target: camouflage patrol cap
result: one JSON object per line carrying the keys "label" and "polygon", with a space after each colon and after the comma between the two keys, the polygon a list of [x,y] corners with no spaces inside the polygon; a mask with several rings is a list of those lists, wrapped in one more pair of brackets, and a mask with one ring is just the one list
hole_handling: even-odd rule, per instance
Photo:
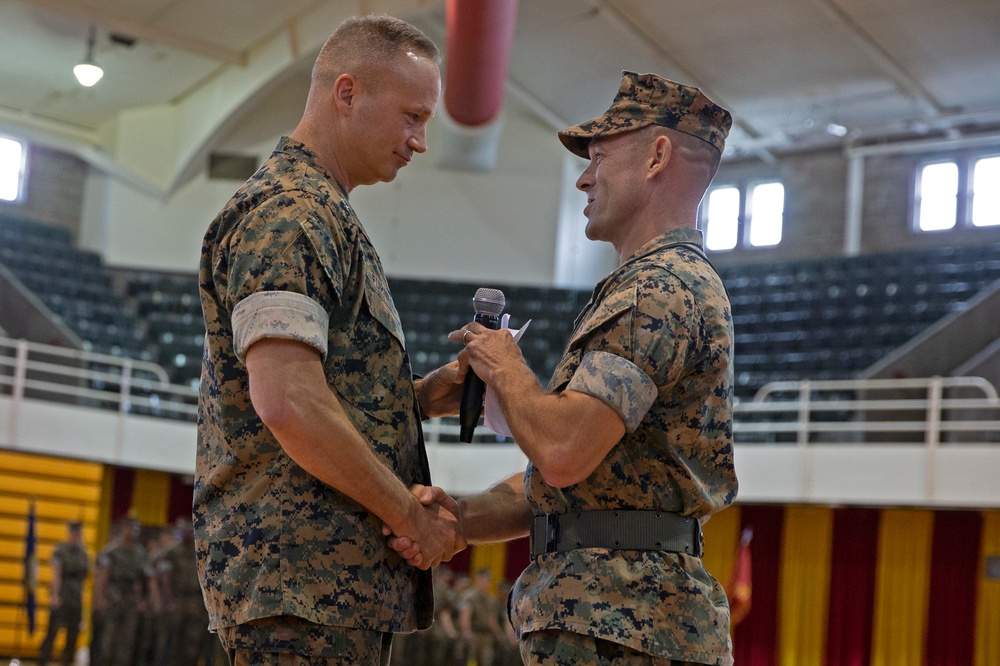
{"label": "camouflage patrol cap", "polygon": [[561,131],[557,134],[564,146],[576,155],[588,158],[588,144],[596,138],[616,135],[654,124],[670,128],[700,138],[722,152],[732,121],[730,113],[710,100],[700,89],[674,82],[654,74],[640,74],[624,71],[619,89],[610,108],[601,116]]}

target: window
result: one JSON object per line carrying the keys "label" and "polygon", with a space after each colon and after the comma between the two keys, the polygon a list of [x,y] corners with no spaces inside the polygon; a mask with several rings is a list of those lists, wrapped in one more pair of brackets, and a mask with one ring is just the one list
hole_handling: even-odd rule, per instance
{"label": "window", "polygon": [[782,237],[784,201],[784,188],[782,183],[774,181],[747,185],[717,187],[710,190],[701,214],[706,246],[709,250],[718,251],[732,250],[738,247],[765,247],[779,244]]}
{"label": "window", "polygon": [[24,151],[21,143],[12,139],[0,136],[0,200],[7,201],[14,201],[19,199],[22,189],[22,183],[24,168]]}
{"label": "window", "polygon": [[1000,225],[1000,156],[976,160],[973,167],[972,204],[972,214],[971,219],[973,226],[980,227]]}
{"label": "window", "polygon": [[709,250],[730,250],[736,247],[738,239],[740,204],[740,190],[735,187],[724,187],[714,189],[709,193],[705,227],[706,245]]}
{"label": "window", "polygon": [[915,179],[913,200],[915,227],[920,231],[928,232],[961,228],[974,228],[1000,225],[1000,156],[984,156],[980,155],[945,161],[926,162],[920,165]]}
{"label": "window", "polygon": [[925,165],[921,171],[917,193],[918,225],[921,230],[928,231],[951,229],[955,226],[957,213],[959,176],[957,165],[953,162],[946,162]]}

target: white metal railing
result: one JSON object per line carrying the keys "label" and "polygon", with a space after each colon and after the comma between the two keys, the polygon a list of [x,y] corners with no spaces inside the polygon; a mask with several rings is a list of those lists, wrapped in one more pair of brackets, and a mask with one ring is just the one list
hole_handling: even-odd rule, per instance
{"label": "white metal railing", "polygon": [[[457,417],[446,417],[442,418],[432,418],[422,422],[422,427],[425,443],[429,444],[450,443],[458,442],[461,428]],[[481,424],[476,429],[473,439],[473,443],[498,443],[503,442],[514,443],[511,439],[498,434]]]}
{"label": "white metal railing", "polygon": [[934,377],[923,378],[875,379],[771,382],[762,387],[750,401],[739,402],[735,407],[734,433],[740,441],[753,442],[753,435],[786,436],[803,445],[818,441],[874,441],[891,444],[892,436],[908,442],[918,438],[929,446],[951,442],[1000,442],[1000,398],[992,384],[980,377]]}
{"label": "white metal railing", "polygon": [[19,401],[27,397],[129,413],[137,413],[191,420],[197,415],[197,391],[190,387],[171,384],[165,370],[158,364],[126,358],[0,337],[0,392],[9,394],[13,397],[11,423],[15,423]]}
{"label": "white metal railing", "polygon": [[[906,442],[921,441],[930,447],[953,442],[1000,442],[1000,397],[995,387],[980,377],[931,377],[926,378],[800,381],[773,382],[763,386],[751,400],[738,401],[734,410],[734,433],[739,443],[794,442],[803,446],[818,442],[890,442],[894,437]],[[197,415],[197,392],[193,387],[171,384],[163,367],[153,363],[0,337],[0,392],[12,395],[15,404],[26,397],[119,411],[124,414],[135,413],[192,421]],[[424,424],[425,439],[430,443],[457,441],[459,427],[455,419],[432,419]],[[508,441],[481,425],[476,432],[476,442]]]}

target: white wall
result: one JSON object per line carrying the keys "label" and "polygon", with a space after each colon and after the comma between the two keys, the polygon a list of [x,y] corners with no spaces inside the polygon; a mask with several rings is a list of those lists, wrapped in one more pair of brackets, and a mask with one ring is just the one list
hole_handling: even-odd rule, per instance
{"label": "white wall", "polygon": [[[503,116],[504,125],[496,168],[486,174],[438,169],[435,156],[436,120],[428,127],[429,152],[416,158],[392,183],[356,188],[350,198],[381,256],[387,273],[394,276],[545,285],[554,284],[558,241],[567,234],[561,204],[568,205],[581,227],[574,241],[576,249],[561,256],[577,263],[570,272],[574,285],[590,287],[608,272],[610,247],[587,253],[579,252],[585,198],[571,188],[578,174],[565,174],[572,166],[553,129],[510,100]],[[101,252],[109,266],[196,271],[201,240],[207,225],[241,183],[234,181],[208,179],[204,171],[166,199],[95,171],[87,184],[80,238],[86,247]],[[280,136],[293,130],[304,102],[307,80],[297,75],[254,108],[224,139],[218,150],[254,155],[261,161],[270,153]],[[174,130],[156,113],[134,113],[118,124],[119,139],[130,145],[129,163],[136,163],[138,136],[153,161]],[[164,136],[148,136],[161,130]]]}

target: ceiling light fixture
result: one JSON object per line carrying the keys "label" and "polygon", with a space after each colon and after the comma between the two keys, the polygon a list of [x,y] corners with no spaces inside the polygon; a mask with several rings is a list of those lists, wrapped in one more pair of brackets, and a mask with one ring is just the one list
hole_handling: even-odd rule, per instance
{"label": "ceiling light fixture", "polygon": [[104,75],[104,70],[93,62],[93,52],[96,35],[96,27],[91,25],[88,39],[86,55],[84,62],[76,65],[73,69],[74,74],[81,85],[88,87],[95,85]]}
{"label": "ceiling light fixture", "polygon": [[843,137],[848,134],[848,130],[845,126],[835,123],[831,123],[826,126],[827,133],[833,136],[838,137]]}

